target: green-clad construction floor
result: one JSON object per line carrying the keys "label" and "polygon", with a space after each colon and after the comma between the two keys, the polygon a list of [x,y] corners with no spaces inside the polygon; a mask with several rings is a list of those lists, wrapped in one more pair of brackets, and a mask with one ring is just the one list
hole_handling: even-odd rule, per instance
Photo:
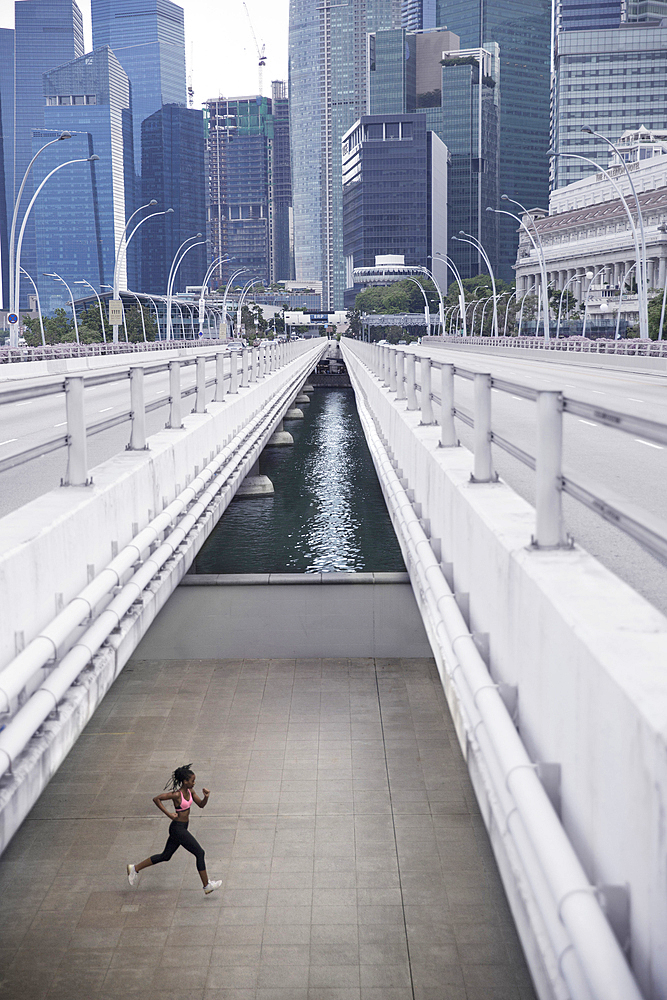
{"label": "green-clad construction floor", "polygon": [[[0,861],[0,996],[18,1000],[104,1000],[121,997],[136,1000],[534,1000],[535,996],[435,668],[432,660],[130,661]],[[206,810],[193,809],[189,829],[204,847],[209,878],[223,880],[220,889],[205,897],[192,856],[180,848],[170,862],[144,870],[135,889],[128,884],[125,865],[163,851],[170,821],[151,802],[177,766],[192,763],[197,791],[212,790]]]}

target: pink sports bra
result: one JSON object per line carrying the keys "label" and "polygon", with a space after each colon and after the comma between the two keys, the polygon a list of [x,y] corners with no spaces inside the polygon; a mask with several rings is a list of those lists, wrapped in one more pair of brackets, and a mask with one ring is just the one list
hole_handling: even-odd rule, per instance
{"label": "pink sports bra", "polygon": [[189,799],[185,799],[182,790],[181,793],[181,805],[175,807],[175,812],[184,811],[190,809],[193,801],[192,795],[190,791],[188,791]]}

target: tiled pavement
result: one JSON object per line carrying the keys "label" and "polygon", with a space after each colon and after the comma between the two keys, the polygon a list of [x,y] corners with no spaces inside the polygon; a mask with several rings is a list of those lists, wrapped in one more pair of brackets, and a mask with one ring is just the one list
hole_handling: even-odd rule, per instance
{"label": "tiled pavement", "polygon": [[[0,998],[73,1000],[383,1000],[535,1000],[530,981],[432,660],[236,661],[130,662],[0,861]],[[200,787],[213,790],[208,807],[194,816],[190,827],[205,848],[210,876],[223,879],[222,889],[205,898],[191,856],[181,849],[170,863],[143,872],[137,889],[128,886],[124,864],[163,849],[169,823],[150,802],[175,766],[192,761]]]}

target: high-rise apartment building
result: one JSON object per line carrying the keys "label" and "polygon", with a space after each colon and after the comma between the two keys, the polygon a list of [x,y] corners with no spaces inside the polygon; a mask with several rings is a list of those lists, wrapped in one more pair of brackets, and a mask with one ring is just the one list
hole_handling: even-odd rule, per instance
{"label": "high-rise apartment building", "polygon": [[[550,111],[550,63],[552,8],[551,0],[437,0],[437,22],[459,35],[461,48],[483,48],[491,52],[493,44],[499,45],[501,65],[499,85],[500,133],[499,194],[506,194],[529,208],[548,206],[549,171],[546,153],[549,146]],[[518,239],[516,222],[505,216],[500,216],[500,274],[505,279],[512,279]]]}
{"label": "high-rise apartment building", "polygon": [[289,280],[292,275],[290,236],[291,210],[291,192],[288,102],[284,83],[277,81],[272,84],[273,97],[256,96],[228,99],[215,99],[207,102],[209,121],[209,219],[213,257],[228,254],[232,259],[215,270],[215,282],[224,284],[239,267],[248,267],[248,277],[259,277],[265,285],[282,280]]}
{"label": "high-rise apartment building", "polygon": [[9,279],[8,237],[14,203],[13,182],[14,136],[14,29],[0,28],[0,276],[1,284],[0,304],[9,309],[8,283]]}
{"label": "high-rise apartment building", "polygon": [[[406,115],[362,116],[343,137],[342,152],[343,187],[343,236],[346,267],[346,307],[353,308],[355,295],[354,268],[374,267],[376,256],[395,255],[403,257],[406,265],[430,268],[438,253],[447,254],[447,181],[448,149],[433,132],[427,129],[425,115]],[[436,278],[446,278],[446,269],[436,263],[436,268],[443,273]]]}
{"label": "high-rise apartment building", "polygon": [[137,172],[141,169],[141,130],[143,121],[166,104],[186,104],[186,77],[183,9],[170,0],[107,0],[91,0],[93,47],[110,46],[131,81],[134,129],[134,159]]}
{"label": "high-rise apartment building", "polygon": [[[77,164],[56,173],[41,192],[33,210],[39,238],[36,242],[36,272],[33,276],[38,285],[41,300],[47,313],[70,301],[63,286],[42,274],[54,270],[70,284],[85,278],[98,288],[104,283],[112,284],[116,250],[125,224],[128,200],[132,198],[134,182],[130,88],[127,76],[112,51],[105,46],[44,75],[44,129],[33,132],[33,143],[35,150],[62,131],[70,131],[72,138],[45,151],[34,166],[36,183],[63,160],[63,148],[68,159],[88,157],[95,152],[100,160],[90,164]],[[124,266],[121,273],[121,288],[126,286]]]}
{"label": "high-rise apartment building", "polygon": [[399,26],[401,22],[401,0],[353,0],[346,4],[323,4],[316,0],[290,0],[289,45],[289,85],[296,281],[322,281],[322,308],[334,309],[342,306],[345,282],[342,237],[342,184],[341,139],[349,127],[366,112],[367,32]]}
{"label": "high-rise apartment building", "polygon": [[621,23],[622,13],[625,6],[625,0],[556,0],[555,19],[555,26],[556,32],[578,30],[610,28],[618,27]]}
{"label": "high-rise apartment building", "polygon": [[[33,131],[44,126],[43,74],[84,54],[82,15],[75,0],[22,0],[15,4],[14,113],[14,152],[12,176],[10,180],[13,196],[18,192],[23,176],[33,154]],[[25,232],[22,256],[25,267],[32,273],[35,268],[35,250],[34,219],[30,219]],[[34,189],[30,180],[23,191],[22,208],[26,207]],[[22,298],[21,305],[27,304],[27,299]],[[59,151],[63,157],[64,146]]]}
{"label": "high-rise apartment building", "polygon": [[554,158],[552,185],[555,190],[580,179],[595,171],[594,167],[580,160],[567,158],[566,153],[582,155],[606,166],[609,149],[605,142],[581,131],[583,126],[589,126],[615,142],[627,131],[644,127],[651,131],[667,129],[667,26],[656,20],[625,22],[616,28],[560,32],[556,39],[552,121],[552,144],[559,156]]}
{"label": "high-rise apartment building", "polygon": [[495,207],[498,198],[499,132],[499,80],[503,78],[498,48],[460,50],[458,36],[446,30],[411,33],[399,29],[374,33],[369,40],[369,76],[370,110],[372,114],[416,113],[424,118],[425,128],[432,130],[448,148],[450,157],[448,176],[448,251],[466,278],[487,269],[470,246],[455,240],[461,229],[483,242],[495,271],[501,267],[498,240],[498,217],[486,211],[487,206]]}
{"label": "high-rise apartment building", "polygon": [[[183,242],[199,233],[206,237],[206,196],[207,180],[206,157],[206,128],[203,111],[169,103],[142,122],[142,196],[144,204],[155,198],[160,206],[173,208],[173,213],[150,220],[142,228],[143,239],[141,260],[140,291],[159,293],[165,291],[172,260]],[[185,289],[187,285],[202,285],[210,255],[205,244],[188,251],[178,271],[174,289]]]}
{"label": "high-rise apartment building", "polygon": [[402,26],[408,31],[428,30],[436,27],[436,0],[402,0]]}

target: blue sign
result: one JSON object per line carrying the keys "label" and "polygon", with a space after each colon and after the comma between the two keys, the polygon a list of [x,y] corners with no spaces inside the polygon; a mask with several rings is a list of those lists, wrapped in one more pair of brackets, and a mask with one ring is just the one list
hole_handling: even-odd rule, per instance
{"label": "blue sign", "polygon": [[19,319],[17,315],[14,313],[12,313],[8,315],[8,321],[10,324],[14,324],[18,323]]}

